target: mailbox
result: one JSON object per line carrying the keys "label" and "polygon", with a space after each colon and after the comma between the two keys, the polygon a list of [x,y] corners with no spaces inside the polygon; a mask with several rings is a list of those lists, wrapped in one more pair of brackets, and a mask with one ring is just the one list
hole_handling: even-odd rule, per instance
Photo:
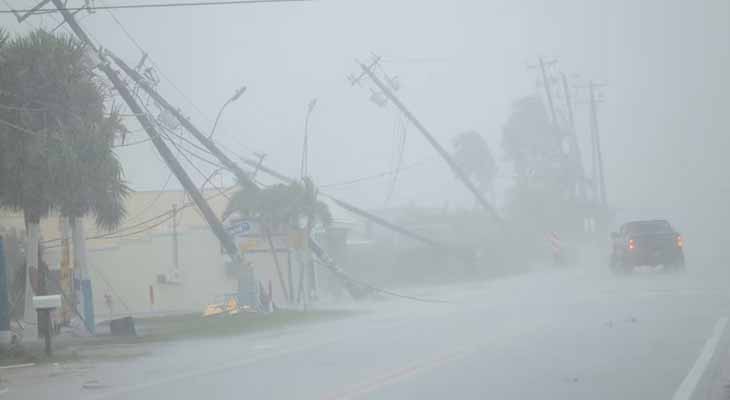
{"label": "mailbox", "polygon": [[33,306],[35,310],[48,309],[53,309],[60,308],[62,303],[61,295],[48,295],[44,296],[33,296],[32,301]]}

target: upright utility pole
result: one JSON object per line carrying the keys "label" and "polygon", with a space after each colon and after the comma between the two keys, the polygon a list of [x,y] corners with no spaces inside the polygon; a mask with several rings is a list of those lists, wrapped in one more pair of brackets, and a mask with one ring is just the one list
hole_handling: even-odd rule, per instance
{"label": "upright utility pole", "polygon": [[312,99],[308,105],[307,112],[305,119],[304,128],[304,136],[302,154],[301,164],[300,171],[301,178],[309,176],[308,167],[308,149],[309,127],[309,123],[311,115],[317,103],[317,98]]}
{"label": "upright utility pole", "polygon": [[436,150],[439,154],[446,162],[459,179],[475,197],[478,203],[498,221],[501,223],[502,221],[497,212],[473,183],[452,158],[450,154],[442,147],[434,137],[406,106],[395,95],[381,80],[373,71],[373,67],[378,64],[378,58],[370,65],[366,65],[362,63],[358,63],[362,70],[362,74],[356,78],[351,78],[351,82],[355,84],[359,82],[363,76],[368,76],[372,82],[376,85],[387,98],[393,102]]}
{"label": "upright utility pole", "polygon": [[599,190],[601,202],[604,207],[608,206],[604,173],[602,152],[600,138],[597,115],[597,106],[596,89],[598,86],[595,82],[591,81],[588,86],[589,90],[589,97],[591,125],[591,135],[593,139],[596,162],[595,167],[594,165],[595,174],[598,180]]}
{"label": "upright utility pole", "polygon": [[178,241],[177,220],[177,216],[178,210],[176,204],[172,204],[172,225],[173,247],[173,263],[174,271],[179,273],[179,245]]}
{"label": "upright utility pole", "polygon": [[[151,120],[122,80],[104,59],[104,55],[95,47],[86,33],[77,22],[72,14],[65,7],[63,0],[51,0],[75,34],[91,49],[98,54],[102,61],[99,67],[112,83],[130,109],[149,136],[157,151],[193,200],[213,232],[221,243],[224,250],[234,264],[243,267],[243,261],[239,251],[233,240],[189,176],[164,141]],[[255,289],[253,293],[246,293],[249,297],[239,300],[245,304],[257,304]],[[242,295],[241,290],[240,286],[238,295]]]}

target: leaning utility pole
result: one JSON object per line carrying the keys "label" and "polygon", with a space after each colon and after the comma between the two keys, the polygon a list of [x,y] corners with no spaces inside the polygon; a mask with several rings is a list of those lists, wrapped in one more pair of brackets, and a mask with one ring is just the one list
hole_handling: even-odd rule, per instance
{"label": "leaning utility pole", "polygon": [[[112,83],[130,109],[149,136],[153,144],[165,162],[191,197],[213,232],[221,243],[224,250],[236,267],[243,267],[243,261],[238,248],[231,237],[191,179],[162,138],[155,125],[122,80],[105,60],[101,51],[96,48],[88,36],[65,6],[63,0],[51,0],[75,34],[83,42],[101,58],[100,68]],[[253,291],[248,290],[247,299],[238,299],[245,304],[253,305],[257,303],[255,282],[246,282]],[[243,294],[241,277],[239,275],[239,296]]]}
{"label": "leaning utility pole", "polygon": [[580,180],[578,181],[579,193],[583,198],[585,195],[585,171],[580,144],[578,141],[575,123],[572,97],[571,95],[567,77],[565,73],[561,72],[561,78],[563,91],[565,98],[567,112],[568,116],[569,132],[570,139],[572,143],[573,156],[577,164]]}
{"label": "leaning utility pole", "polygon": [[478,203],[498,221],[502,222],[497,212],[473,183],[452,158],[450,154],[442,147],[434,137],[414,115],[395,95],[381,80],[372,70],[379,63],[379,58],[377,58],[369,65],[358,62],[363,72],[358,76],[349,78],[353,85],[357,84],[364,76],[368,76],[373,83],[378,87],[387,98],[391,100],[419,131],[436,150],[439,154],[446,162],[459,179],[475,197]]}
{"label": "leaning utility pole", "polygon": [[573,104],[569,86],[566,74],[563,72],[561,72],[561,78],[563,90],[565,97],[566,107],[568,115],[568,119],[569,127],[571,131],[573,136],[575,136],[576,128],[575,124],[574,115]]}
{"label": "leaning utility pole", "polygon": [[555,60],[547,61],[542,57],[538,57],[538,65],[534,66],[528,65],[528,69],[539,68],[541,74],[543,85],[545,91],[552,120],[553,124],[558,124],[557,119],[556,112],[552,95],[551,84],[548,78],[546,67],[554,64],[558,61]]}

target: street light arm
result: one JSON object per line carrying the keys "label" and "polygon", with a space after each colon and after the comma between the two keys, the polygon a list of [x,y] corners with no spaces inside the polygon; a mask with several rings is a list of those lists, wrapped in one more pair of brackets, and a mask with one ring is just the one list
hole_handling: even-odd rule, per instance
{"label": "street light arm", "polygon": [[215,120],[213,127],[210,134],[208,138],[211,139],[213,136],[217,127],[219,121],[225,108],[231,103],[231,100],[227,100],[220,109]]}
{"label": "street light arm", "polygon": [[228,105],[236,101],[240,98],[242,94],[246,92],[248,86],[243,86],[236,90],[231,98],[226,101],[218,112],[214,125],[208,138],[211,139],[213,136],[223,112]]}

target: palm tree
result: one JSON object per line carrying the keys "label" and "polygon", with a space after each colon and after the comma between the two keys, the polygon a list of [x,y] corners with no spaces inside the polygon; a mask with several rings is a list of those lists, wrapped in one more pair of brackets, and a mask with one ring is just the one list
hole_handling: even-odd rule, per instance
{"label": "palm tree", "polygon": [[305,179],[303,183],[277,184],[260,189],[254,188],[243,188],[233,194],[223,215],[224,220],[236,212],[242,217],[249,218],[258,222],[267,241],[275,266],[282,290],[289,301],[294,300],[290,297],[293,291],[288,291],[272,238],[272,232],[281,227],[301,228],[303,220],[306,227],[305,233],[309,234],[317,222],[327,226],[331,224],[332,218],[327,205],[321,201],[316,199],[316,194],[310,180]]}
{"label": "palm tree", "polygon": [[[106,115],[106,88],[97,77],[84,45],[67,35],[54,35],[39,29],[24,36],[0,40],[0,119],[0,182],[5,190],[0,190],[0,206],[24,212],[27,229],[26,265],[29,269],[38,266],[39,221],[54,209],[74,220],[90,213],[95,215],[98,226],[108,230],[119,224],[125,213],[123,199],[129,191],[123,179],[121,166],[111,149],[113,137],[124,130],[116,111]],[[74,246],[78,261],[85,263],[83,230],[75,229]]]}
{"label": "palm tree", "polygon": [[124,131],[117,112],[113,111],[108,117],[100,113],[96,117],[98,122],[86,121],[86,126],[80,127],[76,130],[77,134],[66,139],[70,151],[56,153],[57,157],[54,170],[59,172],[55,181],[59,183],[54,192],[60,214],[68,218],[71,230],[75,268],[81,275],[82,292],[84,296],[85,320],[87,327],[92,333],[95,327],[91,287],[88,271],[85,231],[82,217],[90,214],[94,216],[97,228],[108,231],[116,229],[126,215],[125,199],[129,192],[129,188],[124,180],[122,166],[112,149],[113,138]]}

